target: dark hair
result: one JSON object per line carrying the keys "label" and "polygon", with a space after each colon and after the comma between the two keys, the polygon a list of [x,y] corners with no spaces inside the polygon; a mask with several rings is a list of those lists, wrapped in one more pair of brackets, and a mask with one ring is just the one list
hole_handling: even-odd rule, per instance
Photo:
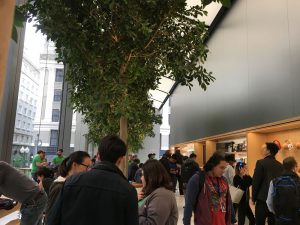
{"label": "dark hair", "polygon": [[198,156],[194,153],[191,153],[189,157],[192,158],[196,158]]}
{"label": "dark hair", "polygon": [[221,161],[226,161],[224,155],[223,155],[219,153],[214,153],[209,159],[204,166],[204,170],[207,172],[210,171],[215,167],[220,164]]}
{"label": "dark hair", "polygon": [[146,185],[143,190],[146,196],[147,196],[157,189],[157,188],[164,187],[169,190],[172,190],[171,182],[170,177],[165,168],[160,162],[155,159],[150,159],[142,166],[145,181]]}
{"label": "dark hair", "polygon": [[148,159],[150,159],[152,157],[152,153],[149,153],[148,155]]}
{"label": "dark hair", "polygon": [[267,150],[269,150],[271,154],[272,155],[274,156],[278,153],[279,149],[278,145],[274,143],[270,142],[267,142],[266,144],[265,142]]}
{"label": "dark hair", "polygon": [[63,152],[63,149],[58,149],[57,152],[59,151]]}
{"label": "dark hair", "polygon": [[144,164],[142,163],[140,163],[138,167],[141,168],[142,168]]}
{"label": "dark hair", "polygon": [[139,162],[141,161],[137,158],[136,158],[132,161],[135,162],[137,164],[141,163]]}
{"label": "dark hair", "polygon": [[45,151],[44,150],[40,150],[36,152],[38,153],[36,154],[45,153]]}
{"label": "dark hair", "polygon": [[225,154],[225,158],[226,162],[235,162],[236,161],[235,158],[235,154]]}
{"label": "dark hair", "polygon": [[240,170],[246,166],[246,163],[242,162],[239,162],[236,164],[235,171],[238,176],[240,174]]}
{"label": "dark hair", "polygon": [[288,157],[283,160],[283,165],[284,169],[286,172],[290,172],[297,166],[297,162],[295,158],[293,157]]}
{"label": "dark hair", "polygon": [[36,173],[35,171],[35,176],[44,176],[44,178],[52,178],[53,180],[54,176],[54,172],[51,170],[45,167],[41,167]]}
{"label": "dark hair", "polygon": [[71,169],[73,163],[81,164],[87,156],[88,157],[90,158],[90,156],[87,152],[81,151],[76,151],[72,153],[69,156],[64,159],[59,167],[59,173],[62,177],[66,177]]}
{"label": "dark hair", "polygon": [[165,157],[170,158],[171,156],[171,150],[166,150],[164,154]]}
{"label": "dark hair", "polygon": [[109,135],[105,137],[100,141],[98,151],[100,156],[100,160],[103,161],[107,161],[115,164],[119,158],[125,156],[127,151],[127,149],[126,145],[118,136],[114,135]]}
{"label": "dark hair", "polygon": [[174,153],[171,157],[173,159],[177,161],[178,160],[178,156]]}

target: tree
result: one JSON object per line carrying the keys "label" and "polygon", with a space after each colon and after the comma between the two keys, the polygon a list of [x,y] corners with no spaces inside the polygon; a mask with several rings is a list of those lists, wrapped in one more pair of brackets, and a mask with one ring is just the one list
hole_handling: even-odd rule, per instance
{"label": "tree", "polygon": [[[188,8],[186,0],[93,0],[89,1],[79,0],[29,0],[22,10],[27,13],[27,18],[38,21],[37,28],[50,39],[56,43],[58,59],[67,65],[67,78],[73,87],[71,91],[74,108],[85,116],[85,120],[89,126],[90,136],[96,142],[100,136],[110,133],[119,133],[122,139],[127,143],[127,134],[129,134],[128,141],[129,146],[134,150],[140,147],[145,135],[153,135],[152,129],[154,123],[160,123],[160,117],[156,114],[149,96],[149,90],[157,88],[161,77],[165,76],[191,88],[193,79],[197,79],[202,89],[206,90],[206,88],[214,79],[211,73],[206,70],[203,65],[206,59],[208,50],[204,43],[206,36],[207,26],[197,18],[206,14],[203,4]],[[203,1],[205,6],[212,1]],[[229,1],[223,0],[223,4]]]}

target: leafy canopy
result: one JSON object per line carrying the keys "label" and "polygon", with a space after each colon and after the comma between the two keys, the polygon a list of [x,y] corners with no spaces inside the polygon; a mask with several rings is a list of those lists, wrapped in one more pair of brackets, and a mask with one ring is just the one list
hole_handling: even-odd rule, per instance
{"label": "leafy canopy", "polygon": [[[124,116],[128,121],[129,145],[133,151],[139,149],[143,140],[146,135],[153,135],[153,123],[160,123],[160,117],[156,112],[149,97],[149,90],[158,88],[160,78],[167,77],[191,88],[193,79],[197,80],[201,88],[205,90],[215,78],[203,66],[207,56],[208,50],[204,43],[206,36],[207,26],[197,18],[207,14],[200,0],[198,6],[188,7],[187,0],[45,0],[30,0],[21,9],[27,13],[27,18],[39,22],[35,27],[56,43],[58,59],[67,65],[67,78],[72,86],[72,100],[75,109],[84,115],[90,131],[89,135],[93,141],[98,141],[99,137],[110,133],[119,133],[119,119]],[[204,1],[204,5],[209,3],[212,1]]]}

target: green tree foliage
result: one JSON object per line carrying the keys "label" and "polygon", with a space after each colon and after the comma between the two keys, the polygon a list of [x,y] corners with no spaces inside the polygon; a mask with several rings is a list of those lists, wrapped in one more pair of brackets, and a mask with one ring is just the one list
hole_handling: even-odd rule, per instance
{"label": "green tree foliage", "polygon": [[[156,113],[152,102],[149,97],[149,90],[158,88],[160,77],[167,77],[191,88],[193,79],[197,80],[201,88],[205,90],[215,78],[203,66],[207,56],[208,50],[204,43],[206,36],[207,26],[197,18],[206,15],[204,7],[199,0],[199,5],[188,8],[186,0],[51,0],[29,0],[22,10],[27,13],[27,18],[38,22],[37,28],[56,44],[58,59],[67,65],[67,78],[73,87],[71,91],[74,108],[85,116],[85,120],[89,126],[90,136],[94,141],[98,141],[99,137],[111,133],[118,133],[120,128],[119,124],[120,118],[125,118],[128,123],[128,143],[132,150],[139,149],[144,138],[148,135],[153,135],[153,123],[160,123],[161,118]],[[210,0],[204,4],[210,4]]]}

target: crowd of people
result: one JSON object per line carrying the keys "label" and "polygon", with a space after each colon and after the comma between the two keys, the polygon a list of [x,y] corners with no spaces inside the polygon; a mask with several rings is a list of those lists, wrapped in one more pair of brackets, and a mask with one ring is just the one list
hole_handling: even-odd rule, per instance
{"label": "crowd of people", "polygon": [[[210,157],[202,169],[196,161],[196,154],[192,153],[189,157],[183,156],[177,147],[172,155],[170,150],[166,151],[160,160],[156,160],[154,152],[148,155],[148,160],[142,164],[135,154],[129,154],[128,169],[128,177],[125,177],[119,168],[124,162],[127,148],[124,142],[117,136],[110,135],[103,138],[100,142],[96,158],[92,159],[86,151],[75,151],[65,158],[62,149],[58,150],[56,156],[50,164],[45,159],[45,152],[40,150],[34,158],[32,168],[32,179],[22,174],[10,165],[4,162],[0,162],[0,193],[21,203],[21,225],[81,225],[97,224],[114,225],[176,225],[178,221],[178,209],[174,193],[179,187],[179,194],[184,196],[185,200],[183,225],[229,225],[233,224],[244,225],[247,216],[250,225],[265,225],[267,219],[268,225],[295,225],[300,224],[300,179],[298,175],[297,161],[292,157],[287,157],[282,164],[274,158],[279,149],[275,143],[266,143],[263,147],[264,158],[257,161],[253,179],[249,174],[246,163],[239,161],[237,163],[233,154],[225,155],[217,152]],[[241,190],[243,194],[239,202],[232,202],[231,185]],[[250,206],[250,200],[255,206],[255,216]],[[252,200],[249,192],[252,185]],[[191,223],[192,214],[195,220]],[[141,187],[137,192],[136,187]]]}

